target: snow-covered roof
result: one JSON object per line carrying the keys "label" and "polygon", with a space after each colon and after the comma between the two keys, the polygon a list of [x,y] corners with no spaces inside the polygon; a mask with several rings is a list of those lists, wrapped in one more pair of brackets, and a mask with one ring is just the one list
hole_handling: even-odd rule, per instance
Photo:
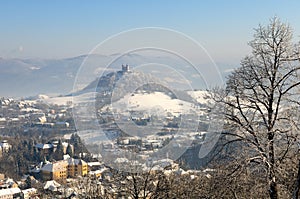
{"label": "snow-covered roof", "polygon": [[9,188],[7,189],[1,189],[0,192],[0,196],[4,196],[16,194],[21,192],[22,191],[18,188]]}
{"label": "snow-covered roof", "polygon": [[100,174],[104,172],[110,170],[107,168],[102,168],[102,169],[94,171],[90,171],[89,174],[91,175],[95,175]]}
{"label": "snow-covered roof", "polygon": [[154,161],[153,162],[154,165],[161,165],[159,166],[164,167],[172,165],[174,162],[172,159],[164,158],[166,159],[162,159]]}
{"label": "snow-covered roof", "polygon": [[53,148],[53,145],[51,144],[45,144],[39,143],[35,145],[36,148],[43,149],[48,149]]}
{"label": "snow-covered roof", "polygon": [[69,123],[67,122],[57,122],[54,124],[61,125],[69,125]]}
{"label": "snow-covered roof", "polygon": [[122,163],[129,162],[129,160],[125,158],[118,158],[113,162],[118,163]]}
{"label": "snow-covered roof", "polygon": [[88,164],[86,162],[80,159],[69,158],[68,161],[68,165],[81,165]]}
{"label": "snow-covered roof", "polygon": [[58,189],[61,185],[57,182],[54,180],[50,180],[52,181],[47,181],[44,187],[45,191],[46,189],[52,191],[57,191]]}
{"label": "snow-covered roof", "polygon": [[84,161],[80,159],[68,158],[68,159],[46,164],[39,170],[44,171],[51,172],[58,171],[62,171],[66,170],[68,165],[86,165],[88,164]]}
{"label": "snow-covered roof", "polygon": [[160,171],[164,170],[163,167],[160,166],[160,165],[156,165],[152,167],[151,170],[156,171]]}
{"label": "snow-covered roof", "polygon": [[44,165],[41,169],[41,171],[46,171],[50,172],[57,171],[61,171],[66,170],[67,162],[65,161],[57,161],[59,162],[49,163]]}
{"label": "snow-covered roof", "polygon": [[34,188],[30,188],[28,189],[22,190],[23,194],[26,195],[30,194],[38,192],[36,191],[38,190]]}
{"label": "snow-covered roof", "polygon": [[53,165],[54,164],[50,163],[45,165],[41,168],[42,171],[46,171],[51,172],[53,171]]}
{"label": "snow-covered roof", "polygon": [[14,180],[11,178],[7,178],[5,182],[7,184],[11,185],[15,184]]}
{"label": "snow-covered roof", "polygon": [[88,166],[92,167],[95,166],[101,166],[101,163],[99,162],[88,162],[88,164],[87,162]]}
{"label": "snow-covered roof", "polygon": [[9,120],[14,121],[19,121],[21,119],[17,118],[12,118]]}
{"label": "snow-covered roof", "polygon": [[40,110],[35,108],[31,108],[27,107],[29,108],[23,108],[19,111],[24,112],[28,112],[26,113],[33,112],[39,112]]}
{"label": "snow-covered roof", "polygon": [[8,142],[7,144],[7,140],[3,140],[0,144],[0,148],[7,149],[11,148],[11,146]]}
{"label": "snow-covered roof", "polygon": [[63,154],[63,160],[67,160],[71,158],[69,154],[65,154],[64,156]]}
{"label": "snow-covered roof", "polygon": [[43,164],[42,162],[37,166],[36,166],[30,170],[29,171],[33,173],[39,173],[41,168]]}
{"label": "snow-covered roof", "polygon": [[65,142],[62,142],[62,144],[64,147],[68,147],[69,143]]}

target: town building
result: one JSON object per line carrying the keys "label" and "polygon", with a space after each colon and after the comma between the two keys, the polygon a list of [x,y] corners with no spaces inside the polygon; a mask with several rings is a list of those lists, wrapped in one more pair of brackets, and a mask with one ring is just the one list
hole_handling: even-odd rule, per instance
{"label": "town building", "polygon": [[52,145],[54,144],[43,144],[39,143],[35,145],[35,147],[41,154],[46,155],[53,151],[54,146]]}
{"label": "town building", "polygon": [[64,181],[67,177],[71,177],[83,176],[87,175],[88,171],[88,164],[84,161],[80,159],[76,159],[70,158],[68,159],[46,164],[41,168],[41,175],[43,180],[45,181],[49,180]]}
{"label": "town building", "polygon": [[6,141],[8,140],[3,140],[0,144],[0,157],[4,156],[3,155],[3,153],[7,153],[11,148],[13,146]]}
{"label": "town building", "polygon": [[2,178],[0,181],[0,189],[15,188],[19,187],[18,186],[17,184],[13,179],[9,178]]}
{"label": "town building", "polygon": [[7,140],[3,140],[0,144],[0,149],[1,147],[3,152],[8,152],[9,150],[9,149],[13,146],[9,144]]}
{"label": "town building", "polygon": [[29,189],[22,190],[23,196],[24,199],[30,199],[37,195],[37,189],[33,188],[29,188]]}
{"label": "town building", "polygon": [[7,122],[6,118],[0,117],[0,128],[4,128],[7,124]]}
{"label": "town building", "polygon": [[122,63],[122,72],[125,73],[131,71],[129,69],[129,65],[128,64],[124,65]]}
{"label": "town building", "polygon": [[68,169],[68,163],[65,161],[59,161],[55,162],[46,164],[41,168],[41,172],[42,178],[44,181],[53,180],[63,181],[67,178],[68,174],[67,175]]}
{"label": "town building", "polygon": [[84,161],[80,159],[69,158],[67,161],[68,161],[68,176],[70,177],[83,176],[87,175],[88,171],[88,164]]}
{"label": "town building", "polygon": [[20,189],[18,188],[9,188],[7,189],[1,189],[0,192],[0,199],[19,199],[23,198],[23,195]]}

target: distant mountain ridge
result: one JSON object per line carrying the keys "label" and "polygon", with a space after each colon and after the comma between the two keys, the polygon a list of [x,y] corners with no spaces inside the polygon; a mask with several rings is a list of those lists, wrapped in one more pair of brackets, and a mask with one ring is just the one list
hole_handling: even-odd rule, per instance
{"label": "distant mountain ridge", "polygon": [[[0,78],[1,82],[0,87],[1,96],[28,96],[37,95],[41,93],[49,94],[53,93],[58,94],[67,94],[72,90],[74,82],[77,72],[80,67],[82,63],[88,55],[83,55],[81,56],[63,59],[3,59],[5,58],[0,59]],[[101,63],[109,59],[110,58],[102,55],[89,55],[91,60],[91,64],[96,67],[100,65],[101,67]]]}
{"label": "distant mountain ridge", "polygon": [[[106,74],[111,71],[118,70],[122,64],[127,64],[134,66],[141,65],[147,63],[158,63],[165,64],[179,71],[183,72],[187,76],[193,78],[193,74],[190,76],[191,71],[183,70],[182,62],[173,59],[169,57],[151,56],[147,55],[133,54],[123,55],[122,57],[118,54],[108,56],[104,55],[92,54],[90,55],[83,55],[75,57],[60,59],[13,59],[1,58],[0,61],[0,82],[1,80],[0,89],[1,96],[14,97],[21,97],[34,96],[40,94],[48,94],[65,95],[73,92],[72,91],[77,73],[83,63],[90,66],[92,69],[89,74],[80,74],[88,77],[85,83],[85,87],[104,72],[105,70]],[[110,70],[107,70],[107,64],[112,62],[114,63],[110,66]]]}

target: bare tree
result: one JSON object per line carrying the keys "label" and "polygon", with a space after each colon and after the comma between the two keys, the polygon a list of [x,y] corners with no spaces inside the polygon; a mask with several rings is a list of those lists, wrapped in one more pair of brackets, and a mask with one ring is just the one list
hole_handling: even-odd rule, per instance
{"label": "bare tree", "polygon": [[219,91],[214,97],[219,103],[223,103],[227,125],[231,128],[225,134],[233,140],[242,141],[249,148],[248,153],[247,163],[254,162],[263,166],[266,171],[266,177],[268,184],[269,198],[276,199],[279,195],[278,181],[279,172],[281,172],[286,159],[293,156],[298,152],[296,142],[298,138],[298,131],[299,127],[297,113],[299,106],[299,93],[298,86],[300,85],[299,78],[299,51],[292,42],[293,37],[291,28],[287,24],[283,23],[277,18],[273,18],[267,26],[260,25],[255,31],[254,38],[249,44],[252,49],[252,54],[243,59],[241,63],[241,67],[237,69],[228,77],[226,90]]}
{"label": "bare tree", "polygon": [[154,195],[160,190],[161,178],[163,174],[162,172],[158,172],[154,171],[151,169],[148,170],[150,171],[146,171],[142,173],[130,172],[126,172],[122,171],[114,170],[112,175],[113,179],[112,182],[117,193],[118,193],[119,197],[123,196],[132,198],[136,199],[143,198],[143,199],[150,198]]}

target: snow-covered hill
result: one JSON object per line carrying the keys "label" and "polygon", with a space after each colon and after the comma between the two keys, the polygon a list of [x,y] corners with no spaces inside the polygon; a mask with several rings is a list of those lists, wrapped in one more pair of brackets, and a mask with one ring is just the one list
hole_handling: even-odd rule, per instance
{"label": "snow-covered hill", "polygon": [[[205,114],[199,108],[197,104],[182,100],[184,99],[173,98],[162,92],[154,92],[152,93],[146,93],[128,94],[118,101],[113,103],[108,107],[110,107],[118,112],[125,112],[123,111],[132,112],[143,112],[149,115],[155,114],[156,115],[166,116],[169,114],[173,116],[177,116],[184,114],[196,113],[199,115]],[[201,101],[202,105],[206,103],[206,101]],[[108,106],[103,108],[104,111]]]}
{"label": "snow-covered hill", "polygon": [[65,104],[68,102],[73,101],[75,105],[83,103],[89,103],[94,101],[101,102],[102,110],[112,105],[114,109],[122,109],[126,108],[128,110],[139,111],[160,110],[165,113],[172,113],[173,115],[177,115],[181,113],[186,113],[193,110],[196,106],[201,104],[204,105],[212,102],[208,98],[208,92],[206,91],[195,90],[191,91],[182,90],[178,90],[171,85],[157,78],[139,71],[132,70],[128,71],[116,70],[100,77],[100,78],[93,81],[83,89],[76,92],[71,96],[66,96],[46,98],[42,99],[46,102],[53,104]]}

